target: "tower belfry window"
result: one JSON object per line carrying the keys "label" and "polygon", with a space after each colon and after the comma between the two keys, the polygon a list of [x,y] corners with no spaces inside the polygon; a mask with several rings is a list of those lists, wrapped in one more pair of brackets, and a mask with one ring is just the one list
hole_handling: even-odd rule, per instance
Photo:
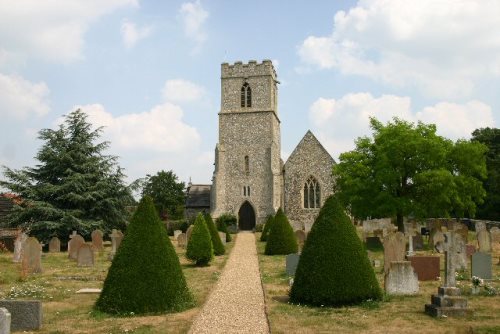
{"label": "tower belfry window", "polygon": [[241,107],[251,107],[252,105],[252,95],[250,85],[246,82],[245,82],[242,87],[241,90]]}
{"label": "tower belfry window", "polygon": [[245,169],[245,174],[248,175],[249,175],[249,157],[247,156],[246,155],[244,159]]}
{"label": "tower belfry window", "polygon": [[310,176],[305,183],[303,193],[304,204],[304,208],[320,208],[320,196],[321,196],[319,183],[317,181],[313,176]]}

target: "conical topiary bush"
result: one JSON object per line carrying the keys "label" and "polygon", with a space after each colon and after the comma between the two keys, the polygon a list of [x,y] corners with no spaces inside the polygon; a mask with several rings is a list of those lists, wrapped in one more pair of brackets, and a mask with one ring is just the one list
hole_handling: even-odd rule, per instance
{"label": "conical topiary bush", "polygon": [[269,215],[264,226],[260,239],[260,241],[267,241],[267,238],[271,227],[274,220],[274,216],[273,215]]}
{"label": "conical topiary bush", "polygon": [[131,220],[124,238],[116,254],[110,267],[101,293],[94,307],[95,309],[106,313],[123,315],[128,314],[141,314],[180,311],[193,306],[193,298],[188,289],[180,264],[179,259],[158,216],[153,202],[150,197],[144,197],[141,201]]}
{"label": "conical topiary bush", "polygon": [[195,262],[197,266],[202,266],[206,265],[210,262],[213,257],[213,248],[210,233],[207,226],[206,222],[201,213],[199,213],[195,220],[191,236],[188,242],[186,254],[187,258]]}
{"label": "conical topiary bush", "polygon": [[231,239],[231,235],[228,231],[228,229],[225,221],[226,220],[217,218],[216,220],[217,230],[226,234],[226,242],[231,242],[232,238]]}
{"label": "conical topiary bush", "polygon": [[359,303],[369,299],[378,300],[382,298],[382,292],[363,245],[356,232],[355,228],[345,213],[343,207],[335,197],[331,196],[324,204],[308,236],[301,255],[295,275],[294,282],[290,292],[290,300],[294,303],[308,304],[318,306],[322,305],[339,306]]}
{"label": "conical topiary bush", "polygon": [[220,236],[212,219],[210,215],[211,214],[206,213],[204,216],[205,221],[209,230],[211,238],[214,254],[214,255],[219,256],[224,254],[225,252],[225,248],[221,240]]}
{"label": "conical topiary bush", "polygon": [[276,214],[268,235],[265,250],[265,255],[287,255],[293,253],[297,253],[298,247],[297,240],[292,228],[287,219],[281,208],[280,208]]}

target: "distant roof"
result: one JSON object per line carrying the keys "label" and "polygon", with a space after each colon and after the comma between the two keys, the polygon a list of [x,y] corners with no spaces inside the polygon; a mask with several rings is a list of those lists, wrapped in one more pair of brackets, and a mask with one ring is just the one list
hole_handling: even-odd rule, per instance
{"label": "distant roof", "polygon": [[187,189],[186,208],[210,208],[210,197],[211,185],[193,184]]}

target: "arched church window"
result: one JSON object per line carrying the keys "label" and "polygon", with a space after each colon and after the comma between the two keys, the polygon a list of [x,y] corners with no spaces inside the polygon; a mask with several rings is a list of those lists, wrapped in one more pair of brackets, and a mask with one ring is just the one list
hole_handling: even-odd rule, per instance
{"label": "arched church window", "polygon": [[304,208],[320,208],[320,198],[321,200],[320,186],[316,179],[312,176],[310,176],[305,183],[303,192],[304,204]]}
{"label": "arched church window", "polygon": [[244,160],[245,170],[245,174],[248,175],[249,175],[249,156],[245,156]]}
{"label": "arched church window", "polygon": [[251,90],[250,85],[246,82],[245,82],[242,87],[241,90],[241,107],[251,107],[252,105],[252,101]]}

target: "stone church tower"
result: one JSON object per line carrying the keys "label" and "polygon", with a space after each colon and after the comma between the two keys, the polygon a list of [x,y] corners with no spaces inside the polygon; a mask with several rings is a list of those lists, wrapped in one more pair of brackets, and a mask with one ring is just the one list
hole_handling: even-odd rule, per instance
{"label": "stone church tower", "polygon": [[264,60],[261,64],[251,60],[247,65],[240,62],[230,65],[224,62],[221,66],[221,109],[219,115],[219,138],[215,151],[215,167],[211,192],[211,211],[213,218],[228,212],[235,214],[239,220],[239,228],[250,230],[257,224],[265,223],[267,216],[275,213],[278,208],[283,205],[283,163],[281,159],[280,124],[277,107],[277,76],[271,60]]}

